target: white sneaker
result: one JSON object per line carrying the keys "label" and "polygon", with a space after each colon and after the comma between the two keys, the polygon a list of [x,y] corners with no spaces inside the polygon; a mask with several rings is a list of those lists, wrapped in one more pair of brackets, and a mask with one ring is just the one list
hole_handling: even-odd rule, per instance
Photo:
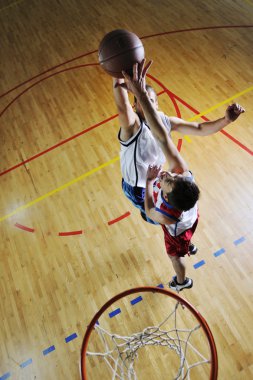
{"label": "white sneaker", "polygon": [[198,249],[193,243],[190,243],[189,248],[189,254],[191,255],[195,255],[197,253]]}
{"label": "white sneaker", "polygon": [[172,280],[172,281],[169,282],[169,287],[172,289],[177,291],[178,292],[183,290],[184,289],[188,289],[192,287],[193,285],[193,280],[187,277],[186,277],[185,281],[181,284],[180,285],[177,281],[177,277],[175,275]]}

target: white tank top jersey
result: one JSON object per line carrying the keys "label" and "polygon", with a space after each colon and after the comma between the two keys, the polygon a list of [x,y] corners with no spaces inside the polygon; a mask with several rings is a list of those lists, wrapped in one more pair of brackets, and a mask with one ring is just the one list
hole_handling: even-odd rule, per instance
{"label": "white tank top jersey", "polygon": [[[120,138],[120,132],[119,130],[118,138],[121,145],[120,160],[122,176],[125,182],[134,187],[134,186],[145,188],[146,186],[146,175],[149,164],[162,165],[166,162],[165,157],[156,139],[154,138],[150,129],[144,121],[141,121],[141,125],[136,134],[127,141],[122,141]],[[161,112],[159,112],[162,120],[170,136],[171,126],[168,116]]]}

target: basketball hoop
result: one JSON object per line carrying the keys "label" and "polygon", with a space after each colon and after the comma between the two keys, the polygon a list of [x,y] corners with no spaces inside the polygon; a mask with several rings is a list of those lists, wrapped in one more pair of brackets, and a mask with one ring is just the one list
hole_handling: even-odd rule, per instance
{"label": "basketball hoop", "polygon": [[[218,370],[218,361],[215,343],[212,333],[207,323],[200,313],[187,301],[182,298],[177,294],[159,287],[139,287],[124,291],[105,303],[95,315],[87,328],[84,338],[81,351],[81,372],[82,380],[88,380],[88,375],[92,380],[121,379],[133,379],[144,380],[148,378],[167,379],[175,380],[184,379],[198,380],[203,379],[217,380]],[[114,311],[108,314],[104,313],[113,305]],[[155,377],[149,376],[154,369]],[[133,300],[133,295],[138,293],[138,297]],[[149,346],[147,350],[139,349]],[[113,319],[118,313],[123,313]]]}

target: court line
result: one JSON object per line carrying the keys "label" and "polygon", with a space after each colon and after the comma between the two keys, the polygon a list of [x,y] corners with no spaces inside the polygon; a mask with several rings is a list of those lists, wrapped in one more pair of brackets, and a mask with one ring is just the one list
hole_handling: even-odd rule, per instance
{"label": "court line", "polygon": [[[119,160],[118,155],[117,157],[88,172],[65,184],[24,205],[19,207],[12,212],[0,218],[0,222],[1,222],[7,219],[21,211],[31,206],[52,195],[79,181],[88,176],[109,165]],[[192,120],[199,117],[203,118],[205,114],[209,113],[220,106],[231,101],[233,99],[253,90],[253,86],[252,86],[240,92],[208,109],[198,114],[189,120]],[[199,112],[193,108],[180,98],[169,90],[158,80],[149,74],[147,75],[161,86],[165,91],[168,95],[169,93],[173,96],[194,112]],[[252,155],[253,153],[250,149],[246,147],[237,140],[231,136],[227,132],[223,133],[242,148]],[[88,130],[96,128],[95,126],[88,128]],[[110,120],[118,115],[114,115],[113,117],[109,118]],[[104,122],[100,122],[96,126],[100,125]],[[83,131],[76,135],[84,133]],[[44,153],[42,152],[39,154],[41,155]],[[72,139],[71,137],[67,140]],[[63,144],[64,142],[59,143]]]}
{"label": "court line", "polygon": [[[66,337],[65,337],[65,342],[67,343],[79,337],[76,332]],[[29,359],[22,363],[18,366],[22,369],[29,365],[31,365],[33,361],[31,357]],[[55,346],[53,345],[52,345],[42,352],[44,356],[56,350]],[[121,309],[119,308],[107,314],[111,318],[121,313]],[[144,299],[140,296],[136,298],[129,302],[133,306],[143,300]],[[205,260],[202,260],[193,265],[194,268],[197,269],[205,264]],[[6,373],[0,377],[0,380],[6,380],[12,376],[11,372]],[[234,241],[234,244],[237,245],[236,243],[240,244],[241,243],[245,241],[246,240],[245,236],[240,238]],[[164,286],[162,283],[158,285],[155,286],[159,288],[164,288]],[[99,320],[95,323],[99,325]]]}
{"label": "court line", "polygon": [[28,227],[18,223],[15,223],[15,227],[16,227],[25,231],[30,232],[34,232],[35,230],[35,229]]}
{"label": "court line", "polygon": [[36,82],[35,82],[28,87],[26,88],[12,99],[0,112],[0,117],[4,116],[3,115],[14,102],[31,89],[38,84],[39,84],[45,80],[55,76],[55,75],[78,69],[85,67],[96,66],[100,65],[97,63],[90,63],[88,64],[84,64],[76,66],[68,67],[70,68],[65,68],[57,72],[51,74],[45,77],[40,79]]}
{"label": "court line", "polygon": [[80,235],[83,234],[83,230],[78,230],[74,231],[64,232],[59,232],[58,235],[59,236],[65,237],[66,236]]}
{"label": "court line", "polygon": [[[203,28],[199,28],[183,30],[176,31],[172,32],[162,33],[151,36],[144,37],[142,38],[147,38],[160,35],[164,34],[175,33],[187,31],[201,30],[208,29],[227,28],[225,27],[220,26],[220,27]],[[249,25],[245,26],[227,26],[231,28],[232,27],[253,27],[252,26],[247,26]],[[14,4],[19,3],[24,0],[20,0],[13,4],[14,6]],[[10,6],[3,8],[4,9],[8,8],[13,5],[10,5]],[[43,74],[38,74],[41,75]],[[1,12],[1,8],[0,10]],[[96,52],[95,50],[94,52]],[[90,52],[89,54],[91,54]]]}
{"label": "court line", "polygon": [[[212,26],[206,27],[192,28],[169,31],[146,36],[140,37],[141,40],[156,37],[172,34],[182,33],[186,32],[190,32],[206,30],[224,29],[243,28],[252,28],[253,26],[253,25],[220,25],[218,26]],[[4,93],[0,94],[0,98],[3,97],[13,91],[20,87],[41,76],[59,67],[84,57],[98,52],[97,48],[96,50],[86,53],[61,63],[48,69],[43,72],[38,74],[8,90]]]}
{"label": "court line", "polygon": [[108,225],[110,225],[114,224],[119,221],[131,215],[131,214],[129,211],[119,217],[115,219],[108,222]]}
{"label": "court line", "polygon": [[178,140],[177,150],[180,152],[181,151],[182,143],[182,139],[181,138],[179,139]]}
{"label": "court line", "polygon": [[194,269],[197,269],[202,266],[206,264],[205,260],[202,260],[198,262],[193,265]]}
{"label": "court line", "polygon": [[0,176],[7,174],[7,173],[16,169],[24,165],[29,162],[33,161],[33,160],[38,158],[45,154],[50,152],[55,149],[74,139],[79,137],[88,132],[112,120],[118,116],[118,114],[116,114],[106,119],[101,122],[97,123],[94,125],[85,129],[70,137],[64,140],[63,140],[47,149],[38,153],[23,161],[7,169],[0,173]]}
{"label": "court line", "polygon": [[245,241],[245,237],[242,237],[238,239],[233,242],[235,246],[236,244],[236,246],[244,242]]}
{"label": "court line", "polygon": [[30,207],[38,203],[46,198],[55,194],[63,190],[71,185],[80,181],[87,177],[104,168],[114,163],[119,160],[119,156],[117,156],[103,164],[85,173],[78,177],[51,191],[39,197],[28,203],[17,208],[10,213],[0,218],[0,222],[1,222],[7,219],[21,211]]}
{"label": "court line", "polygon": [[[233,95],[232,97],[228,98],[223,101],[204,111],[200,113],[199,112],[199,111],[194,108],[189,104],[178,96],[165,87],[160,81],[148,73],[147,76],[156,82],[159,86],[163,88],[168,95],[171,96],[171,95],[194,113],[197,115],[192,118],[188,121],[192,121],[199,117],[206,121],[209,121],[209,119],[203,115],[210,113],[213,110],[217,108],[222,104],[228,103],[235,98],[238,97],[242,96],[244,94],[253,90],[253,86],[250,87],[238,93]],[[228,138],[239,146],[244,150],[251,155],[253,155],[253,151],[247,147],[223,129],[219,131],[219,132],[223,134]],[[186,137],[189,139],[189,136]]]}
{"label": "court line", "polygon": [[217,251],[212,254],[214,255],[212,256],[217,257],[225,253],[226,252],[224,248],[222,248]]}
{"label": "court line", "polygon": [[[147,76],[157,83],[163,90],[159,95],[166,93],[170,98],[173,103],[176,112],[178,117],[182,117],[180,111],[175,99],[179,100],[186,107],[197,115],[192,118],[188,121],[193,121],[201,117],[207,121],[209,120],[203,116],[218,108],[218,107],[222,105],[228,103],[235,98],[237,98],[253,90],[253,86],[233,95],[232,97],[228,98],[221,102],[200,113],[186,102],[168,89],[157,79],[148,73]],[[4,175],[47,153],[48,153],[66,143],[92,130],[99,126],[104,124],[108,121],[112,120],[118,116],[118,114],[116,114],[80,132],[68,138],[63,140],[49,148],[36,154],[25,160],[1,172],[0,171],[0,176]],[[224,134],[243,149],[252,155],[253,155],[252,151],[237,140],[226,132],[222,130],[220,132]],[[188,135],[183,137],[189,142],[192,142]],[[55,75],[60,73],[63,71],[52,74]],[[84,66],[73,67],[75,68],[79,68]],[[52,76],[47,77],[42,80],[47,79]],[[33,86],[40,82],[37,82],[31,86]],[[29,88],[25,90],[26,92]]]}
{"label": "court line", "polygon": [[205,111],[202,112],[195,116],[190,119],[189,120],[189,121],[193,121],[199,118],[200,117],[204,116],[209,113],[223,105],[228,103],[232,101],[233,102],[235,98],[241,97],[243,95],[247,93],[252,91],[253,90],[253,86],[250,87],[246,89],[219,103],[214,106],[211,107]]}

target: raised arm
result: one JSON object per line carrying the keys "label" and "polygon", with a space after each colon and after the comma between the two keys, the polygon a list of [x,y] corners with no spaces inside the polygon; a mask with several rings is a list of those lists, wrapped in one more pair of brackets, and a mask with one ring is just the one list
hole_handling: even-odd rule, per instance
{"label": "raised arm", "polygon": [[113,78],[113,93],[115,102],[119,116],[119,120],[121,129],[121,139],[125,141],[132,137],[137,120],[137,116],[133,109],[131,105],[128,97],[128,93],[127,89],[120,85],[125,83],[124,79],[118,78]]}
{"label": "raised arm", "polygon": [[169,218],[161,213],[156,211],[156,210],[153,199],[153,186],[154,182],[158,175],[160,171],[161,167],[149,165],[146,178],[146,182],[145,203],[145,211],[147,216],[154,221],[157,222],[161,224],[174,224],[175,222],[174,220]]}
{"label": "raised arm", "polygon": [[164,154],[170,165],[170,170],[179,173],[185,172],[188,168],[186,163],[179,153],[168,134],[164,126],[160,116],[150,100],[147,92],[145,86],[145,77],[148,70],[152,62],[150,62],[144,69],[145,60],[139,65],[135,64],[133,68],[133,79],[127,73],[123,73],[126,79],[127,86],[129,90],[135,95],[141,105],[147,122],[154,136],[159,142]]}
{"label": "raised arm", "polygon": [[176,131],[186,135],[207,136],[215,133],[219,131],[238,118],[241,114],[245,112],[244,108],[237,104],[238,103],[234,103],[227,107],[224,117],[217,119],[213,121],[209,121],[200,123],[194,122],[189,122],[179,118],[175,117],[169,117],[173,131]]}

